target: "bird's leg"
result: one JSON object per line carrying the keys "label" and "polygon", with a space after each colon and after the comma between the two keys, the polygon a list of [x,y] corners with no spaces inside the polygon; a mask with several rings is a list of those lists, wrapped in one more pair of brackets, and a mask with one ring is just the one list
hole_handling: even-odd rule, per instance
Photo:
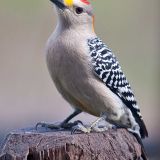
{"label": "bird's leg", "polygon": [[79,123],[83,124],[81,123],[83,122],[79,121],[79,120],[72,123],[68,123],[69,121],[82,112],[83,111],[76,109],[78,110],[76,110],[69,116],[61,123],[61,128],[65,128],[65,129],[69,128],[70,129],[71,128]]}
{"label": "bird's leg", "polygon": [[[101,116],[96,120],[88,127],[87,127],[82,124],[80,124],[80,123],[73,127],[73,129],[72,134],[76,132],[77,131],[79,131],[85,133],[89,133],[93,131],[100,132],[106,131],[107,130],[111,128],[114,128],[114,126],[106,121],[107,116],[105,115],[107,114],[101,114]],[[104,125],[99,126],[99,123],[102,121],[106,122],[105,123]]]}
{"label": "bird's leg", "polygon": [[78,110],[76,110],[62,122],[58,124],[49,124],[42,122],[37,123],[36,128],[36,130],[39,126],[44,127],[47,129],[47,128],[52,129],[70,129],[74,126],[79,124],[79,123],[83,124],[82,123],[81,121],[76,121],[72,123],[70,123],[68,122],[83,111],[76,109]]}

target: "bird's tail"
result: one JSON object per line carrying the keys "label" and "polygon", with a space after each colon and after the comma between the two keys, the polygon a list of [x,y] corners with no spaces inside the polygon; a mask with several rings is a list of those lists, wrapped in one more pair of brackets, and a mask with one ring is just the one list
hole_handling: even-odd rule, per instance
{"label": "bird's tail", "polygon": [[143,144],[141,139],[137,133],[133,132],[131,132],[135,137],[140,145],[141,145],[141,158],[144,160],[149,160],[146,152]]}

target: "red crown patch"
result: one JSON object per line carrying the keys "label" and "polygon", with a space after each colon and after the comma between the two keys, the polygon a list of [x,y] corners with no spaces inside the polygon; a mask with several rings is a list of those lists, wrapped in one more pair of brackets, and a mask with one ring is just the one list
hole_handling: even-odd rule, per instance
{"label": "red crown patch", "polygon": [[82,0],[80,1],[84,3],[88,5],[91,3],[87,0]]}

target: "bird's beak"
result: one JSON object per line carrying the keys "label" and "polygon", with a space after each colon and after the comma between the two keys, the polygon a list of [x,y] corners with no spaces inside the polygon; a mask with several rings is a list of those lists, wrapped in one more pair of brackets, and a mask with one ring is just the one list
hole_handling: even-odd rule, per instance
{"label": "bird's beak", "polygon": [[67,8],[64,3],[63,0],[49,0],[52,2],[60,9],[65,10],[63,9]]}

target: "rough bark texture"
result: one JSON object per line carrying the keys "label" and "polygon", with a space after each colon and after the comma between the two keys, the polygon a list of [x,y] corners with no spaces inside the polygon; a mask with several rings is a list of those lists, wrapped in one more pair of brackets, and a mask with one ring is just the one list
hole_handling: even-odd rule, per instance
{"label": "rough bark texture", "polygon": [[57,131],[43,132],[32,130],[22,130],[13,132],[8,135],[2,148],[0,152],[0,160],[135,160],[140,158],[141,152],[141,148],[134,136],[129,133],[124,129],[119,129],[117,130],[111,130],[101,133],[81,134],[77,134],[71,135],[70,131]]}

